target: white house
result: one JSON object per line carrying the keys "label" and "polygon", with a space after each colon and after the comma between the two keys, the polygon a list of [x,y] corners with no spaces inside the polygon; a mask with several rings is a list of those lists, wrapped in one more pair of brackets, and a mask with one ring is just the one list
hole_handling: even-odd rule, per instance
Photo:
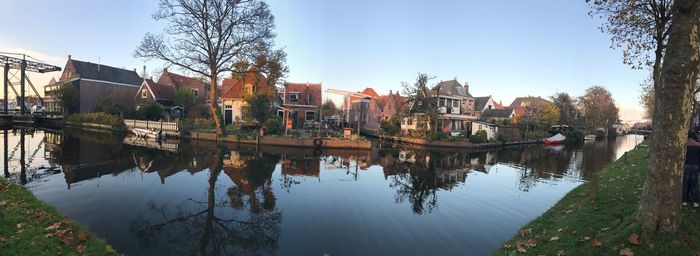
{"label": "white house", "polygon": [[486,122],[478,121],[473,121],[475,122],[471,122],[472,127],[471,132],[472,130],[472,135],[476,134],[478,131],[482,130],[486,131],[488,140],[494,140],[496,139],[496,135],[498,131],[498,126],[494,124]]}

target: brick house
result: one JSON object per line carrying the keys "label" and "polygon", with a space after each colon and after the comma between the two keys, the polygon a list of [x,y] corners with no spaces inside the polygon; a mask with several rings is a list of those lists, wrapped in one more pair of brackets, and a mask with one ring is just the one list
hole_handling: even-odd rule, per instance
{"label": "brick house", "polygon": [[284,85],[284,92],[282,102],[283,109],[277,113],[283,116],[285,112],[287,117],[292,120],[292,128],[297,129],[312,128],[318,120],[318,111],[322,103],[322,83],[296,83],[286,82]]}
{"label": "brick house", "polygon": [[233,123],[242,121],[243,117],[242,108],[247,104],[245,97],[251,95],[264,93],[270,95],[270,97],[276,98],[275,88],[268,85],[266,77],[256,69],[251,68],[245,75],[240,78],[231,77],[223,79],[220,99],[222,111],[224,118],[224,125],[228,125]]}
{"label": "brick house", "polygon": [[47,113],[61,113],[61,108],[57,98],[52,95],[60,86],[67,85],[73,86],[79,91],[80,99],[77,107],[66,111],[70,113],[87,113],[94,112],[105,97],[122,97],[129,98],[136,94],[143,80],[134,70],[128,70],[105,65],[75,60],[69,55],[68,59],[59,81],[52,85],[45,87]]}
{"label": "brick house", "polygon": [[[353,109],[358,109],[361,114],[361,128],[377,132],[381,127],[381,122],[386,121],[393,116],[396,116],[402,109],[405,105],[406,99],[400,96],[398,92],[394,94],[392,90],[388,95],[377,95],[372,88],[367,88],[362,91],[362,95],[370,96],[364,101],[358,100],[358,103],[353,103]],[[351,114],[351,119],[353,118]]]}
{"label": "brick house", "polygon": [[135,96],[134,95],[134,100],[137,109],[149,102],[156,102],[164,106],[170,106],[174,105],[174,99],[176,91],[174,86],[154,82],[152,79],[144,79]]}
{"label": "brick house", "polygon": [[437,105],[439,116],[436,124],[438,128],[447,133],[463,133],[470,134],[471,127],[469,123],[476,120],[475,102],[474,98],[469,92],[469,88],[468,84],[462,85],[455,79],[453,80],[443,81],[434,86],[431,91],[438,101]]}
{"label": "brick house", "polygon": [[157,82],[159,84],[169,85],[175,88],[175,92],[176,91],[183,87],[187,88],[202,102],[206,102],[208,98],[208,89],[209,85],[204,81],[200,79],[185,76],[169,72],[167,68],[165,68]]}

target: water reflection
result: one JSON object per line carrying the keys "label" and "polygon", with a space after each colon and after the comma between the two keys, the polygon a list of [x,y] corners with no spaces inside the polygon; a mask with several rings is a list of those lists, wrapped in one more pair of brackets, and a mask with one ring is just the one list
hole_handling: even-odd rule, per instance
{"label": "water reflection", "polygon": [[[633,147],[639,140],[633,136],[569,147],[547,148],[537,145],[482,152],[451,150],[423,150],[399,145],[365,151],[329,150],[318,153],[313,150],[233,145],[224,146],[201,142],[184,143],[170,142],[167,146],[137,142],[124,138],[89,132],[58,131],[4,130],[3,135],[4,176],[16,182],[27,185],[36,194],[106,239],[121,252],[140,255],[243,254],[264,254],[325,253],[327,249],[337,254],[362,254],[379,246],[378,240],[393,246],[382,249],[386,254],[415,253],[430,247],[425,243],[446,243],[456,237],[474,237],[467,243],[442,244],[446,255],[466,249],[487,252],[495,248],[529,220],[540,214],[581,181],[593,178],[605,165]],[[347,245],[337,235],[361,235],[347,230],[363,231],[366,238]],[[402,237],[390,238],[375,228],[402,233]],[[426,242],[398,249],[405,239]],[[430,226],[425,226],[420,216],[431,219]],[[476,228],[480,223],[492,223],[489,227]],[[105,219],[129,225],[115,225]],[[314,239],[325,243],[309,244]],[[472,220],[465,222],[465,216],[473,216]]]}

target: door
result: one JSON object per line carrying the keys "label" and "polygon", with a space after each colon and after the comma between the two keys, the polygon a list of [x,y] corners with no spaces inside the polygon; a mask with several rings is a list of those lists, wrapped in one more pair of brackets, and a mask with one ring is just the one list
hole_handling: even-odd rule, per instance
{"label": "door", "polygon": [[230,109],[226,109],[224,112],[224,125],[227,125],[232,124],[232,110]]}

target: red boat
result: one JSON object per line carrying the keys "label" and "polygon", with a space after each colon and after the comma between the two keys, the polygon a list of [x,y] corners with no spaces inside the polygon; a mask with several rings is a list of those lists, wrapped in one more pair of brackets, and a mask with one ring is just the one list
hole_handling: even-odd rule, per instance
{"label": "red boat", "polygon": [[560,133],[557,134],[547,139],[544,139],[544,144],[547,145],[559,145],[563,143],[566,139],[566,137]]}

